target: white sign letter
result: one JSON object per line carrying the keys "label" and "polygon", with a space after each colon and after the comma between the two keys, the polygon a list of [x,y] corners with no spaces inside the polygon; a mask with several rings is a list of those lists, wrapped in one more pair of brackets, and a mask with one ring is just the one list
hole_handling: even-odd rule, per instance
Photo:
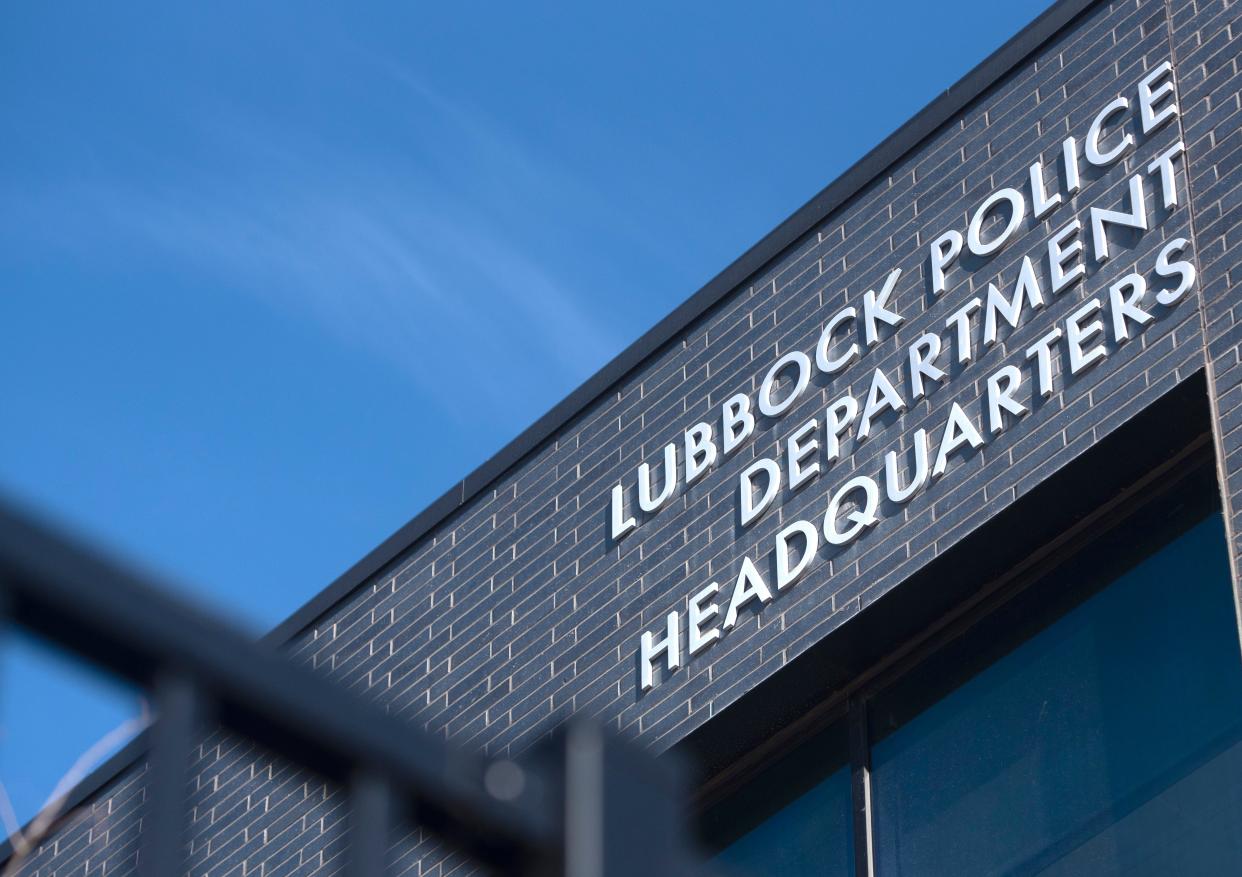
{"label": "white sign letter", "polygon": [[1078,374],[1107,355],[1103,345],[1099,344],[1087,351],[1083,350],[1083,343],[1094,336],[1103,332],[1103,323],[1097,319],[1084,325],[1082,321],[1102,308],[1101,302],[1094,297],[1071,313],[1066,321],[1066,337],[1069,354],[1070,374]]}
{"label": "white sign letter", "polygon": [[945,327],[955,329],[958,363],[964,365],[973,360],[973,347],[970,329],[970,316],[982,306],[982,300],[976,296],[948,317]]}
{"label": "white sign letter", "polygon": [[976,449],[984,445],[984,440],[972,422],[958,403],[953,402],[933,469],[933,476],[939,477],[946,471],[948,455],[967,444]]}
{"label": "white sign letter", "polygon": [[1119,344],[1129,339],[1129,321],[1141,326],[1152,321],[1154,317],[1136,305],[1145,297],[1147,290],[1146,279],[1140,275],[1132,273],[1123,277],[1109,287],[1110,309],[1114,333],[1114,340]]}
{"label": "white sign letter", "polygon": [[701,626],[719,614],[719,607],[713,602],[704,608],[703,603],[716,595],[720,589],[718,583],[713,582],[691,597],[688,606],[688,651],[690,656],[694,656],[720,637],[720,630],[714,627],[704,631]]}
{"label": "white sign letter", "polygon": [[1027,349],[1025,355],[1028,360],[1033,357],[1037,357],[1038,393],[1045,398],[1050,398],[1053,393],[1053,384],[1051,350],[1051,346],[1062,337],[1062,329],[1057,326],[1038,340],[1035,344]]}
{"label": "white sign letter", "polygon": [[[796,520],[779,532],[775,538],[776,572],[776,585],[778,591],[782,591],[795,583],[809,567],[818,548],[819,533],[811,523],[801,520]],[[803,540],[802,552],[796,564],[790,566],[791,552],[790,538],[800,536]]]}
{"label": "white sign letter", "polygon": [[959,256],[963,242],[963,238],[959,231],[950,229],[930,244],[930,262],[933,294],[938,295],[946,288],[945,269]]}
{"label": "white sign letter", "polygon": [[[742,526],[748,526],[767,509],[775,498],[780,486],[780,468],[775,462],[767,458],[759,458],[741,473],[739,485],[740,521]],[[758,503],[754,499],[754,478],[760,474],[766,475],[767,480]]]}
{"label": "white sign letter", "polygon": [[887,408],[899,413],[905,409],[906,404],[896,389],[880,368],[874,370],[872,381],[856,437],[861,441],[869,435],[872,420]]}
{"label": "white sign letter", "polygon": [[1026,256],[1023,261],[1012,297],[1007,300],[994,284],[989,284],[985,312],[984,344],[989,346],[995,344],[998,339],[998,313],[1011,328],[1017,328],[1020,321],[1023,303],[1028,302],[1032,310],[1037,310],[1045,304],[1030,257]]}
{"label": "white sign letter", "polygon": [[726,401],[722,407],[722,450],[725,455],[731,454],[750,436],[755,426],[754,418],[750,410],[750,399],[744,394],[737,394]]}
{"label": "white sign letter", "polygon": [[1026,412],[1026,408],[1013,398],[1013,393],[1021,386],[1022,374],[1016,366],[1006,365],[988,378],[986,392],[989,416],[989,431],[997,435],[1005,429],[1005,421],[1001,410],[1007,411],[1018,418]]}
{"label": "white sign letter", "polygon": [[725,630],[731,629],[736,625],[738,610],[757,598],[761,603],[768,603],[772,598],[772,594],[755,565],[749,557],[744,557],[741,567],[723,624]]}
{"label": "white sign letter", "polygon": [[[1021,193],[1014,189],[1006,187],[990,195],[975,212],[970,221],[967,232],[967,246],[971,253],[981,257],[990,255],[1001,249],[1018,229],[1024,217],[1025,211],[1025,201]],[[1002,232],[986,244],[981,239],[983,223],[992,209],[1004,201],[1008,201],[1010,209],[1010,217]]]}
{"label": "white sign letter", "polygon": [[832,375],[842,370],[861,354],[857,342],[851,342],[845,352],[834,358],[830,356],[830,349],[833,336],[838,328],[845,323],[856,319],[856,310],[853,306],[845,308],[839,312],[831,319],[822,332],[816,347],[816,364],[820,371],[826,375]]}
{"label": "white sign letter", "polygon": [[675,611],[669,613],[666,619],[666,633],[664,638],[656,643],[651,632],[643,632],[640,639],[640,662],[641,690],[646,691],[652,688],[654,684],[652,665],[661,654],[667,655],[666,667],[670,673],[680,667],[679,627],[679,613]]}
{"label": "white sign letter", "polygon": [[1177,288],[1173,290],[1164,289],[1157,291],[1156,298],[1161,305],[1169,306],[1176,303],[1194,283],[1196,276],[1195,268],[1191,262],[1183,260],[1169,262],[1170,255],[1182,253],[1190,243],[1184,238],[1176,238],[1165,244],[1158,257],[1155,271],[1158,276],[1167,277],[1179,276],[1181,279]]}
{"label": "white sign letter", "polygon": [[919,428],[914,434],[915,468],[907,486],[901,488],[898,467],[898,456],[896,450],[887,452],[885,459],[886,494],[890,501],[899,504],[909,501],[926,482],[928,474],[928,462],[927,431]]}
{"label": "white sign letter", "polygon": [[1176,206],[1178,202],[1177,197],[1176,180],[1172,160],[1184,152],[1184,144],[1180,141],[1168,149],[1149,164],[1147,169],[1149,173],[1159,172],[1161,183],[1162,202],[1165,209],[1170,209]]}
{"label": "white sign letter", "polygon": [[[1138,88],[1141,124],[1144,135],[1149,134],[1173,118],[1179,111],[1176,103],[1170,103],[1157,111],[1154,105],[1162,98],[1169,95],[1176,99],[1175,88],[1172,78],[1172,63],[1166,60],[1141,81]],[[1152,86],[1162,79],[1166,80],[1153,88]]]}
{"label": "white sign letter", "polygon": [[863,310],[865,341],[870,348],[879,342],[878,320],[894,327],[900,324],[903,318],[895,312],[887,309],[887,304],[902,270],[898,268],[889,273],[878,296],[872,289],[864,293]]}
{"label": "white sign letter", "polygon": [[845,432],[856,417],[858,412],[857,402],[852,396],[846,395],[837,400],[829,406],[826,412],[826,452],[828,461],[832,462],[838,459],[841,453],[841,439]]}
{"label": "white sign letter", "polygon": [[[875,513],[879,503],[879,489],[874,480],[866,476],[856,476],[845,483],[831,498],[823,522],[823,532],[828,543],[840,546],[848,544],[860,536],[864,531],[878,522],[878,518]],[[850,524],[842,531],[837,530],[837,521],[840,516],[840,507],[844,499],[855,491],[862,491],[865,501],[863,505],[852,510],[846,514],[845,519]]]}
{"label": "white sign letter", "polygon": [[1056,192],[1051,198],[1047,196],[1042,162],[1037,160],[1029,169],[1030,180],[1032,195],[1032,211],[1035,218],[1040,219],[1061,203],[1062,197],[1060,192]]}
{"label": "white sign letter", "polygon": [[712,439],[713,430],[709,423],[698,423],[685,433],[684,438],[685,482],[688,487],[708,471],[717,459],[717,448]]}
{"label": "white sign letter", "polygon": [[[1054,296],[1081,279],[1085,276],[1085,266],[1080,263],[1068,271],[1065,270],[1067,264],[1082,252],[1083,246],[1077,236],[1082,227],[1079,219],[1075,219],[1051,236],[1047,244],[1050,276],[1050,291]],[[1068,246],[1063,246],[1067,238],[1073,238],[1073,242]]]}
{"label": "white sign letter", "polygon": [[622,485],[619,484],[613,487],[611,497],[611,537],[615,542],[631,531],[636,528],[636,521],[633,516],[625,517],[624,512],[624,491]]}
{"label": "white sign letter", "polygon": [[642,511],[649,514],[655,512],[671,498],[676,487],[677,455],[676,444],[670,443],[663,448],[663,483],[659,493],[653,497],[651,491],[650,466],[645,462],[641,463],[638,470],[638,483],[639,506]]}
{"label": "white sign letter", "polygon": [[818,440],[806,440],[818,427],[817,420],[812,419],[797,430],[788,438],[786,458],[789,490],[793,491],[820,472],[820,465],[817,460],[807,467],[802,465],[807,458],[815,454],[819,447]]}
{"label": "white sign letter", "polygon": [[1098,167],[1104,167],[1114,162],[1122,156],[1128,148],[1134,145],[1134,137],[1127,131],[1118,144],[1106,152],[1101,152],[1100,141],[1102,128],[1108,119],[1127,110],[1130,105],[1125,97],[1118,97],[1105,106],[1095,118],[1090,126],[1085,143],[1085,154],[1090,163]]}
{"label": "white sign letter", "polygon": [[912,396],[915,401],[921,398],[926,394],[924,379],[937,382],[944,380],[947,374],[933,363],[941,353],[942,343],[940,336],[934,333],[926,333],[917,339],[908,350]]}
{"label": "white sign letter", "polygon": [[1129,185],[1129,194],[1131,202],[1131,212],[1124,212],[1091,207],[1090,209],[1094,254],[1096,261],[1103,262],[1110,258],[1105,227],[1106,223],[1143,230],[1147,230],[1147,223],[1143,179],[1137,174],[1131,177]]}
{"label": "white sign letter", "polygon": [[[808,384],[811,372],[811,363],[806,354],[795,349],[779,358],[768,371],[761,385],[758,396],[758,406],[761,413],[768,417],[775,418],[784,414],[796,401]],[[796,367],[796,375],[793,387],[780,402],[774,402],[772,396],[780,375],[785,369],[791,365]]]}

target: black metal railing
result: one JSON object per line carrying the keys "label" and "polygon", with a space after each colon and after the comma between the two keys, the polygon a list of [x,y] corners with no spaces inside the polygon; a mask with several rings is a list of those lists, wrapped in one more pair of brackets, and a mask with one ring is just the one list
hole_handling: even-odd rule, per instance
{"label": "black metal railing", "polygon": [[138,865],[142,877],[185,874],[191,753],[208,728],[221,725],[346,788],[349,802],[347,875],[371,877],[384,874],[391,828],[403,819],[437,834],[449,848],[501,874],[601,877],[682,875],[701,871],[685,849],[676,774],[670,765],[611,737],[592,723],[575,721],[563,727],[546,746],[520,764],[477,757],[388,715],[138,575],[86,549],[0,501],[0,624],[13,623],[150,692],[156,718],[148,732],[148,768]]}

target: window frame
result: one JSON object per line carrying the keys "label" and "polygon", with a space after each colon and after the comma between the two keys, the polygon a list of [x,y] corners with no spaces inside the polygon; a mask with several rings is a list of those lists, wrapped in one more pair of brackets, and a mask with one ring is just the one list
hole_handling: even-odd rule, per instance
{"label": "window frame", "polygon": [[[948,660],[952,679],[936,688],[935,698],[955,689],[1073,609],[1213,512],[1220,513],[1221,503],[1205,384],[1198,376],[1090,450],[1047,482],[1054,496],[1044,507],[1066,508],[1059,498],[1073,492],[1083,472],[1094,472],[1101,460],[1116,455],[1116,447],[1157,436],[1153,454],[1134,453],[1131,467],[1104,472],[1095,488],[1109,498],[1067,510],[1071,522],[1002,574],[985,580],[947,610],[922,617],[928,622],[919,635],[904,638],[823,698],[767,721],[766,739],[723,768],[704,770],[692,810],[700,825],[728,807],[754,806],[753,791],[769,769],[825,734],[842,733],[847,737],[851,782],[854,877],[875,877],[871,748],[882,736],[876,737],[874,703],[892,695],[904,680],[938,662]],[[763,717],[754,715],[791,688],[769,680],[760,685],[752,699],[725,722],[726,710],[683,747],[702,760],[705,748],[729,734],[746,739],[732,729],[763,725]],[[1006,522],[993,521],[962,541],[965,553],[997,538],[998,532],[1039,505],[1025,496],[1010,508],[1017,513]],[[1137,526],[1159,530],[1155,538],[1125,539],[1126,530]],[[701,835],[713,848],[722,849],[720,835]],[[771,800],[756,821],[780,810]],[[913,716],[927,704],[909,703],[907,713]],[[1035,618],[1023,611],[1040,601]],[[954,652],[967,666],[951,667]]]}

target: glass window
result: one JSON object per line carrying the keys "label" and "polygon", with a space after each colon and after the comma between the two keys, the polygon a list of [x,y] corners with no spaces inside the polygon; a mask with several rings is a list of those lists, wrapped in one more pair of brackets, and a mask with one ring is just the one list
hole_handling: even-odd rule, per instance
{"label": "glass window", "polygon": [[[1242,665],[1222,520],[1219,513],[1189,529],[916,715],[906,715],[871,748],[876,868],[881,877],[1000,875],[1209,875],[1236,873],[1242,860]],[[884,726],[888,713],[877,707],[872,723]],[[929,687],[925,675],[911,684]]]}
{"label": "glass window", "polygon": [[843,728],[836,727],[807,743],[775,765],[707,817],[708,829],[717,846],[722,841],[728,843],[718,856],[722,873],[765,877],[853,877],[850,773],[847,761],[847,743]]}

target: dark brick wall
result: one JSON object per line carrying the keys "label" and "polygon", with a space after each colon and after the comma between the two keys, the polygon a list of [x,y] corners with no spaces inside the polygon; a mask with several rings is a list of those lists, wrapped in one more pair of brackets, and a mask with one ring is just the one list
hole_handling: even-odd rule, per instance
{"label": "dark brick wall", "polygon": [[[1204,365],[1205,324],[1231,496],[1242,488],[1242,374],[1231,284],[1239,272],[1237,213],[1237,4],[1123,0],[1093,8],[771,264],[595,402],[560,432],[287,646],[291,655],[410,722],[495,754],[521,752],[571,711],[589,712],[659,749],[668,748],[1088,447]],[[879,476],[888,449],[908,449],[915,430],[925,426],[937,439],[949,405],[957,401],[980,426],[984,380],[1004,363],[1018,364],[1030,384],[1024,349],[1084,301],[1130,270],[1148,275],[1163,242],[1187,236],[1202,272],[1194,292],[1091,370],[1070,378],[1057,354],[1056,394],[978,452],[954,461],[948,474],[845,551],[823,557],[808,577],[764,607],[743,609],[737,628],[644,696],[637,686],[637,638],[713,578],[728,592],[744,555],[766,564],[773,534],[792,519],[821,520],[829,491],[855,473]],[[1023,255],[1040,256],[1047,236],[1091,205],[1122,208],[1129,176],[1182,137],[1189,153],[1177,176],[1184,197],[1189,166],[1195,216],[1187,199],[1137,239],[1119,235],[1110,262],[1088,265],[1088,276],[896,419],[884,419],[866,443],[846,443],[848,456],[747,530],[736,525],[737,476],[757,456],[782,457],[785,438],[847,389],[863,397],[875,366],[897,380],[911,342],[927,330],[943,334],[947,315],[998,277],[1011,287]],[[856,304],[896,266],[904,269],[893,303],[906,320],[839,381],[813,383],[794,409],[617,545],[608,544],[605,528],[609,490],[699,420],[718,422],[720,403],[736,392],[754,392],[770,362],[792,348],[810,352],[825,321],[844,304]],[[199,749],[192,831],[195,875],[332,873],[339,867],[341,800],[333,791],[239,741],[216,734]],[[964,229],[970,209],[1004,184],[1025,190],[1027,168],[1036,157],[1052,164],[1066,135],[1082,136],[1095,113],[1116,94],[1132,95],[1141,77],[1170,57],[1176,62],[1182,115],[1102,175],[1086,174],[1080,193],[976,271],[954,273],[955,285],[938,301],[925,294],[925,246],[949,226]],[[130,873],[140,773],[123,776],[39,851],[25,872],[42,875]],[[471,871],[413,830],[394,846],[394,873],[436,875]],[[1046,264],[1035,261],[1046,289]]]}
{"label": "dark brick wall", "polygon": [[1239,584],[1238,561],[1242,554],[1242,427],[1242,359],[1239,355],[1239,342],[1242,338],[1242,301],[1236,293],[1242,280],[1242,174],[1242,73],[1239,69],[1239,40],[1242,36],[1242,4],[1223,0],[1170,0],[1170,26],[1184,118],[1185,141],[1193,160],[1191,176],[1192,208],[1206,338],[1206,361],[1216,420],[1216,440],[1236,588]]}

